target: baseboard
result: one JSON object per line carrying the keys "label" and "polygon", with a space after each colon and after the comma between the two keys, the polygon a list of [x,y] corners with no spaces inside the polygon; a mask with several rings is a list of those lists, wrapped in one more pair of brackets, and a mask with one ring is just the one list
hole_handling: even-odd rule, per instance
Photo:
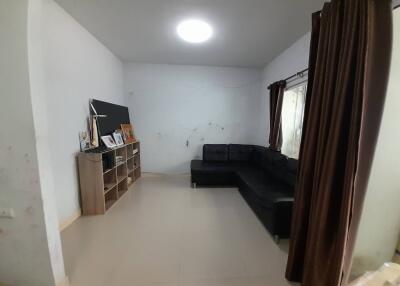
{"label": "baseboard", "polygon": [[67,276],[65,276],[65,278],[63,280],[56,284],[58,285],[55,286],[70,286],[69,280]]}
{"label": "baseboard", "polygon": [[180,173],[164,173],[148,172],[142,172],[142,176],[145,177],[153,177],[170,176],[189,176],[190,174],[190,172]]}
{"label": "baseboard", "polygon": [[[56,286],[70,286],[69,279],[66,275],[65,278],[61,281],[56,284]],[[0,286],[6,286],[8,285],[1,283],[3,282],[0,282]]]}
{"label": "baseboard", "polygon": [[69,218],[63,222],[59,224],[59,230],[60,232],[67,228],[70,225],[81,216],[81,210],[79,209]]}

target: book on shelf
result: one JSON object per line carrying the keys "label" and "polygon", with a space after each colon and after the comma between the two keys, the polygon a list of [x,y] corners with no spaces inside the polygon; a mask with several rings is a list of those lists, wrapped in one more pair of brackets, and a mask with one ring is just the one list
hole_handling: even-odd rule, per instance
{"label": "book on shelf", "polygon": [[124,162],[124,160],[123,156],[116,156],[116,164],[118,165]]}

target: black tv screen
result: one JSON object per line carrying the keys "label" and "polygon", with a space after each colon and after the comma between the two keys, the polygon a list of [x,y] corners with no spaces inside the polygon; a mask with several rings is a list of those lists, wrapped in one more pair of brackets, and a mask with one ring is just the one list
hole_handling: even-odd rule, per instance
{"label": "black tv screen", "polygon": [[[98,117],[98,129],[101,136],[110,135],[116,130],[121,128],[121,124],[129,124],[130,120],[128,107],[123,106],[102,101],[93,99],[91,103],[96,111],[98,115],[104,115],[107,117]],[[95,114],[91,107],[91,114],[95,116]]]}

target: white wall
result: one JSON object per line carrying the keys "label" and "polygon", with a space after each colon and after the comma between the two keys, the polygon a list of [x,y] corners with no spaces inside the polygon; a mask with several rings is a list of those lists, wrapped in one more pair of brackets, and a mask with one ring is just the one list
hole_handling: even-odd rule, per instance
{"label": "white wall", "polygon": [[39,168],[46,164],[46,158],[38,159],[43,146],[38,138],[40,133],[35,128],[38,121],[34,122],[35,104],[42,97],[41,64],[40,24],[41,0],[28,0],[14,1],[0,0],[0,37],[2,41],[0,48],[0,93],[2,97],[2,103],[0,107],[0,127],[2,131],[2,140],[0,140],[0,207],[11,208],[16,212],[14,219],[0,219],[0,284],[20,286],[53,286],[65,278],[59,234],[55,220],[50,219],[56,217],[52,190],[48,188],[47,179]]}
{"label": "white wall", "polygon": [[[201,157],[203,143],[235,143],[252,144],[256,143],[259,129],[258,120],[261,83],[261,70],[251,69],[163,65],[137,64],[125,64],[125,90],[128,97],[127,101],[136,135],[142,141],[142,164],[144,172],[171,173],[187,173],[190,169],[190,160]],[[188,140],[189,146],[185,146]]]}
{"label": "white wall", "polygon": [[263,73],[263,87],[261,96],[261,108],[259,122],[260,120],[260,126],[258,142],[260,144],[268,145],[269,129],[269,90],[266,88],[273,82],[284,79],[308,67],[310,41],[311,33],[307,33],[290,47],[285,50],[265,67]]}
{"label": "white wall", "polygon": [[61,247],[61,243],[55,197],[54,193],[55,189],[53,173],[53,169],[51,165],[51,159],[49,155],[49,130],[48,125],[49,119],[46,112],[43,112],[43,107],[46,103],[45,77],[43,63],[43,44],[42,21],[44,4],[50,0],[30,0],[29,4],[28,27],[28,49],[30,82],[33,112],[34,124],[36,136],[36,147],[38,159],[39,171],[42,194],[42,199],[45,216],[44,215],[46,225],[48,246],[54,279],[57,284],[62,283],[67,280],[65,274],[63,257]]}
{"label": "white wall", "polygon": [[45,77],[47,98],[41,104],[42,112],[46,113],[48,126],[48,133],[45,138],[49,144],[48,155],[51,159],[50,168],[53,174],[59,222],[63,223],[80,212],[78,180],[76,161],[76,154],[79,150],[78,132],[87,129],[86,118],[89,113],[89,99],[94,98],[118,104],[124,104],[123,85],[123,73],[122,64],[116,57],[52,0],[46,0],[43,12],[43,36]]}
{"label": "white wall", "polygon": [[399,130],[400,114],[400,38],[400,7],[394,11],[394,42],[392,58],[392,64],[387,96],[380,133],[370,179],[365,203],[360,225],[354,256],[353,273],[355,275],[360,274],[368,270],[374,270],[387,261],[391,261],[400,233],[400,134]]}

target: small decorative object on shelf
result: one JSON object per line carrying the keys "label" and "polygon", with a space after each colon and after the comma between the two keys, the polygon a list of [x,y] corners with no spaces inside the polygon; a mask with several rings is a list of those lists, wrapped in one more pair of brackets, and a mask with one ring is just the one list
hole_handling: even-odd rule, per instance
{"label": "small decorative object on shelf", "polygon": [[90,136],[91,140],[90,144],[92,148],[96,148],[99,147],[98,119],[100,118],[104,118],[108,117],[106,115],[98,114],[91,101],[90,102],[90,108],[92,112],[92,116],[91,114],[89,118]]}
{"label": "small decorative object on shelf", "polygon": [[[133,184],[141,175],[140,158],[140,142],[136,142],[114,147],[114,149],[102,149],[102,151],[80,152],[78,158],[80,186],[82,202],[82,209],[83,215],[92,215],[103,214],[115,204],[128,190],[129,186]],[[135,155],[133,150],[137,150]]]}
{"label": "small decorative object on shelf", "polygon": [[99,147],[99,140],[97,122],[97,118],[93,116],[90,116],[90,122],[89,122],[91,138],[91,145],[94,149],[95,148]]}
{"label": "small decorative object on shelf", "polygon": [[87,131],[83,131],[79,133],[80,146],[80,150],[83,151],[84,151],[90,148],[90,143],[89,136]]}

